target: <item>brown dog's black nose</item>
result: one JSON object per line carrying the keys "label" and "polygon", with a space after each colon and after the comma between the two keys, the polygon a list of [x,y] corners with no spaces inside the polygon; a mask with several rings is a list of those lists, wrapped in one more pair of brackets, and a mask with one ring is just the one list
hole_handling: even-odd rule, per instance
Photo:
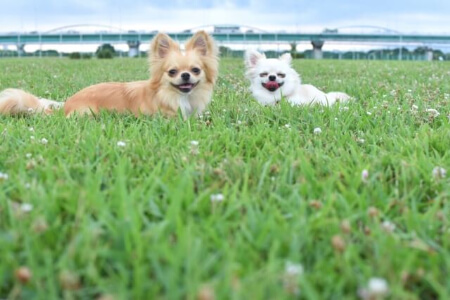
{"label": "brown dog's black nose", "polygon": [[269,81],[276,81],[276,76],[274,75],[270,75],[269,77]]}
{"label": "brown dog's black nose", "polygon": [[185,72],[181,74],[181,78],[185,81],[188,81],[190,78],[190,74],[186,72]]}

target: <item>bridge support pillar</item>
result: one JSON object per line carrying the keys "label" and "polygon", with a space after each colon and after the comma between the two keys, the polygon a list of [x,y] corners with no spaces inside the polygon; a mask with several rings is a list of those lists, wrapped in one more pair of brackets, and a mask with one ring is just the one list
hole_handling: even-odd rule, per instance
{"label": "bridge support pillar", "polygon": [[25,55],[25,49],[24,51],[25,44],[17,44],[17,52],[19,57],[21,57]]}
{"label": "bridge support pillar", "polygon": [[425,54],[425,60],[428,61],[432,61],[433,59],[433,49],[427,47]]}
{"label": "bridge support pillar", "polygon": [[140,41],[128,41],[127,43],[129,47],[128,57],[135,57],[139,56],[140,53],[139,52]]}
{"label": "bridge support pillar", "polygon": [[316,59],[322,59],[323,57],[322,46],[323,48],[324,42],[325,41],[317,40],[312,40],[311,43],[313,47],[313,58]]}

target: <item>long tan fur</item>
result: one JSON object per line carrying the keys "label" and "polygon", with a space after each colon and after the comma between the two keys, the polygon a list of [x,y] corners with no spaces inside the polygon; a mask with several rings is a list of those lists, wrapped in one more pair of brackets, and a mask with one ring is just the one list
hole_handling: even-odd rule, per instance
{"label": "long tan fur", "polygon": [[60,107],[62,103],[60,103],[45,99],[40,99],[33,95],[23,91],[19,89],[14,89],[10,88],[0,92],[0,114],[10,114],[12,115],[40,113],[50,114],[53,110]]}
{"label": "long tan fur", "polygon": [[[212,38],[205,31],[199,31],[186,43],[185,54],[181,51],[179,45],[166,34],[160,33],[151,42],[149,53],[150,73],[152,77],[148,80],[123,83],[115,82],[92,85],[78,92],[69,98],[64,105],[64,110],[66,117],[74,114],[97,113],[101,110],[108,110],[120,112],[130,112],[136,115],[142,114],[151,115],[160,112],[167,116],[175,116],[179,108],[185,117],[195,112],[200,114],[210,102],[214,85],[218,75],[218,51]],[[49,100],[43,100],[23,91],[15,89],[8,89],[0,93],[0,114],[19,114],[43,111],[49,113],[52,108],[45,110]],[[188,76],[189,80],[183,77]]]}

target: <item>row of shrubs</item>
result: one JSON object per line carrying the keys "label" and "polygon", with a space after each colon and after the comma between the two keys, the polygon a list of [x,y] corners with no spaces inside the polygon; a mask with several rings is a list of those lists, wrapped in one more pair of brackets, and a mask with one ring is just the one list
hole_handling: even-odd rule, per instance
{"label": "row of shrubs", "polygon": [[70,53],[69,56],[70,59],[90,59],[92,56],[90,54],[86,53],[81,54],[80,52],[72,52],[74,53]]}
{"label": "row of shrubs", "polygon": [[[96,49],[95,56],[100,59],[112,59],[115,55],[115,50],[113,46],[109,44],[104,44],[100,46]],[[81,54],[80,52],[74,52],[69,55],[70,60],[71,59],[89,59],[92,57],[91,54],[85,53]]]}

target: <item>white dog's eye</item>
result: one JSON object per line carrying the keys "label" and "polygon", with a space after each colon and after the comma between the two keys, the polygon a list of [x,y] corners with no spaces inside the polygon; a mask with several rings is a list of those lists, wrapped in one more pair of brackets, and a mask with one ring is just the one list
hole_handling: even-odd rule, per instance
{"label": "white dog's eye", "polygon": [[266,72],[261,73],[259,75],[260,77],[264,77],[268,76],[268,73]]}
{"label": "white dog's eye", "polygon": [[277,73],[277,76],[281,78],[285,78],[286,75],[283,73]]}

